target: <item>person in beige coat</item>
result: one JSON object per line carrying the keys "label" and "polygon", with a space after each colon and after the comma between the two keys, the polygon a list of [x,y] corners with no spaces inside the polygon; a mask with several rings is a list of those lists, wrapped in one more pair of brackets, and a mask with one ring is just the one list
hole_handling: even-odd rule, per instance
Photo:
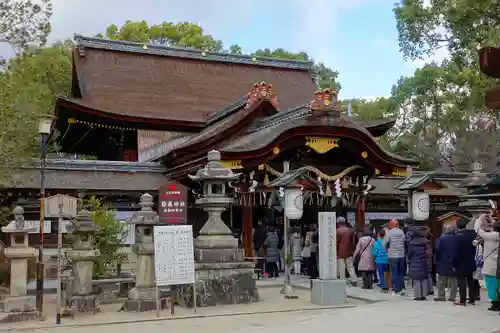
{"label": "person in beige coat", "polygon": [[487,231],[489,228],[485,230],[484,226],[489,225],[488,220],[492,218],[488,215],[484,214],[478,218],[475,222],[474,228],[478,235],[483,241],[483,259],[481,264],[485,282],[488,293],[488,297],[491,301],[491,307],[487,310],[494,311],[500,311],[500,303],[498,298],[497,291],[500,285],[500,279],[497,275],[498,257],[498,251],[500,243],[500,222],[496,222],[492,223],[492,231]]}

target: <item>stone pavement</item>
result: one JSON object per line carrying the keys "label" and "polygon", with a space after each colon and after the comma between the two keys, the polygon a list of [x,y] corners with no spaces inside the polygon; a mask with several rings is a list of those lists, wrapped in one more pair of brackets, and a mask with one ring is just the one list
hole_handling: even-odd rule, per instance
{"label": "stone pavement", "polygon": [[[492,333],[500,328],[500,316],[494,313],[490,313],[482,307],[457,307],[448,303],[420,302],[394,297],[392,301],[365,304],[350,308],[330,310],[252,315],[215,317],[184,320],[173,320],[98,326],[100,333],[115,333],[141,331],[151,333],[158,333],[168,331],[180,331],[184,333],[197,333],[201,331],[205,333],[302,333],[307,332],[324,333],[339,332],[360,333],[373,332],[396,333],[446,332],[461,333]],[[87,327],[62,327],[59,329],[53,328],[37,329],[30,332],[36,333],[88,333],[91,328]]]}
{"label": "stone pavement", "polygon": [[[448,331],[456,333],[492,333],[500,330],[500,315],[486,310],[489,302],[481,301],[477,306],[457,307],[448,302],[412,301],[410,291],[408,296],[395,296],[381,293],[377,290],[363,290],[359,288],[349,287],[347,292],[351,297],[368,298],[371,302],[353,301],[354,307],[318,310],[314,308],[300,310],[298,306],[309,301],[308,292],[309,280],[302,278],[292,281],[297,287],[298,300],[284,300],[278,294],[276,299],[280,299],[279,307],[285,311],[274,311],[274,301],[253,304],[244,309],[237,306],[203,309],[209,317],[195,318],[182,318],[181,311],[175,316],[181,320],[170,320],[168,314],[163,314],[160,320],[155,319],[153,314],[126,314],[109,313],[115,323],[106,325],[99,324],[99,333],[116,333],[138,331],[152,333],[174,330],[186,333],[196,333],[200,331],[207,333],[289,333],[304,333],[304,331],[313,331],[317,333],[329,333],[335,331],[354,333],[381,332],[388,333],[412,333]],[[47,328],[41,322],[36,329],[32,326],[17,327],[36,333],[87,333],[93,328],[88,326]],[[275,286],[283,283],[282,279],[269,280],[265,279],[258,282],[262,294],[268,299],[274,298],[279,291]],[[126,315],[128,319],[137,319],[137,322],[119,323]],[[84,322],[98,318],[90,316]],[[4,330],[0,325],[0,332]],[[273,313],[261,313],[267,311]]]}

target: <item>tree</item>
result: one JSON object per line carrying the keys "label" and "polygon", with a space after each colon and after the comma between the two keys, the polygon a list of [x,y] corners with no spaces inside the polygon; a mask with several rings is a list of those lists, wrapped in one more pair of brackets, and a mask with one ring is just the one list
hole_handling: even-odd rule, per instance
{"label": "tree", "polygon": [[50,19],[52,15],[52,2],[49,0],[39,0],[35,2],[31,0],[2,0],[0,3],[0,43],[5,43],[9,44],[16,55],[19,55],[30,47],[39,47],[45,45],[47,37],[51,30]]}
{"label": "tree", "polygon": [[432,0],[428,6],[424,0],[404,0],[394,8],[396,17],[401,51],[405,57],[413,59],[422,57],[434,53],[443,47],[458,59],[472,61],[476,56],[477,47],[485,44],[496,45],[500,44],[500,8],[496,0],[471,1],[465,0],[452,1]]}
{"label": "tree", "polygon": [[[226,52],[234,54],[242,54],[242,48],[237,45],[231,45],[228,49],[224,49],[222,41],[214,38],[210,34],[206,34],[200,26],[192,23],[184,22],[176,24],[168,22],[156,25],[150,25],[145,21],[135,22],[131,21],[127,21],[121,28],[115,25],[111,25],[106,29],[106,33],[97,35],[97,37],[106,38],[113,40],[124,40],[145,43],[156,43],[171,46],[177,46],[215,52]],[[332,88],[340,90],[341,86],[337,81],[338,73],[322,63],[316,63],[315,67],[318,77],[318,88]],[[281,48],[275,49],[259,49],[250,55],[295,60],[309,61],[313,60],[304,52],[297,53],[288,51]]]}
{"label": "tree", "polygon": [[39,156],[40,139],[37,130],[39,116],[53,114],[56,95],[69,95],[71,84],[71,54],[70,50],[71,40],[64,43],[58,43],[49,47],[27,51],[22,55],[14,58],[7,62],[5,70],[0,73],[0,116],[2,120],[0,124],[0,165],[5,167],[0,170],[0,188],[10,182],[13,173],[30,158]]}
{"label": "tree", "polygon": [[104,205],[102,201],[94,197],[87,199],[84,205],[89,207],[91,211],[93,221],[99,229],[95,234],[95,246],[99,251],[98,259],[94,261],[94,277],[101,278],[109,276],[110,272],[115,270],[121,258],[119,251],[123,244],[125,237],[124,225],[120,221],[115,218],[115,211]]}
{"label": "tree", "polygon": [[[415,136],[414,141],[422,142],[422,135],[432,128],[433,132],[426,134],[430,141],[434,135],[446,133],[445,146],[447,150],[443,157],[447,165],[454,170],[467,168],[470,162],[481,160],[489,171],[496,171],[497,157],[495,151],[500,150],[500,139],[493,132],[500,128],[496,113],[484,106],[485,92],[497,83],[479,72],[477,48],[486,45],[500,45],[500,8],[497,1],[489,0],[476,2],[463,0],[455,1],[432,0],[429,6],[421,0],[403,0],[395,9],[400,47],[403,56],[408,59],[421,59],[439,52],[446,51],[450,56],[441,65],[438,74],[436,65],[433,71],[435,75],[427,78],[427,86],[439,94],[434,98],[417,98],[417,100],[425,102],[430,114],[437,114],[430,109],[443,113],[438,117],[427,118],[425,123],[416,122],[412,129]],[[421,79],[403,80],[408,91],[412,90],[411,86],[425,81]],[[425,72],[415,73],[422,77]],[[401,92],[405,91],[403,87],[399,86]],[[423,89],[417,93],[422,96]]]}

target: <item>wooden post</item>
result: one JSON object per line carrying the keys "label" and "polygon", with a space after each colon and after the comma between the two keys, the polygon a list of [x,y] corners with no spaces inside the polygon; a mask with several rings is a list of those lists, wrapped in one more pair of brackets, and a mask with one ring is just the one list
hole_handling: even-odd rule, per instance
{"label": "wooden post", "polygon": [[252,231],[253,227],[252,206],[250,202],[244,202],[242,209],[242,214],[243,216],[242,221],[243,246],[245,253],[245,257],[253,257],[253,242]]}
{"label": "wooden post", "polygon": [[357,232],[362,232],[364,228],[365,224],[365,220],[366,202],[366,196],[364,195],[360,195],[356,203],[356,213],[355,215],[356,219],[355,223]]}

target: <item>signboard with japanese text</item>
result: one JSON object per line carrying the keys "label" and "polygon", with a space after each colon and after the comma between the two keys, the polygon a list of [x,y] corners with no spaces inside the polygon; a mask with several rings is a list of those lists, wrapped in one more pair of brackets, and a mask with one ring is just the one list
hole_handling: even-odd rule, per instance
{"label": "signboard with japanese text", "polygon": [[158,211],[160,223],[167,224],[181,225],[187,223],[187,210],[188,188],[176,182],[170,182],[159,188],[159,200]]}
{"label": "signboard with japanese text", "polygon": [[184,284],[191,284],[195,282],[195,265],[194,256],[193,233],[191,225],[172,225],[170,226],[154,226],[154,244],[155,278],[157,286],[164,286]]}

